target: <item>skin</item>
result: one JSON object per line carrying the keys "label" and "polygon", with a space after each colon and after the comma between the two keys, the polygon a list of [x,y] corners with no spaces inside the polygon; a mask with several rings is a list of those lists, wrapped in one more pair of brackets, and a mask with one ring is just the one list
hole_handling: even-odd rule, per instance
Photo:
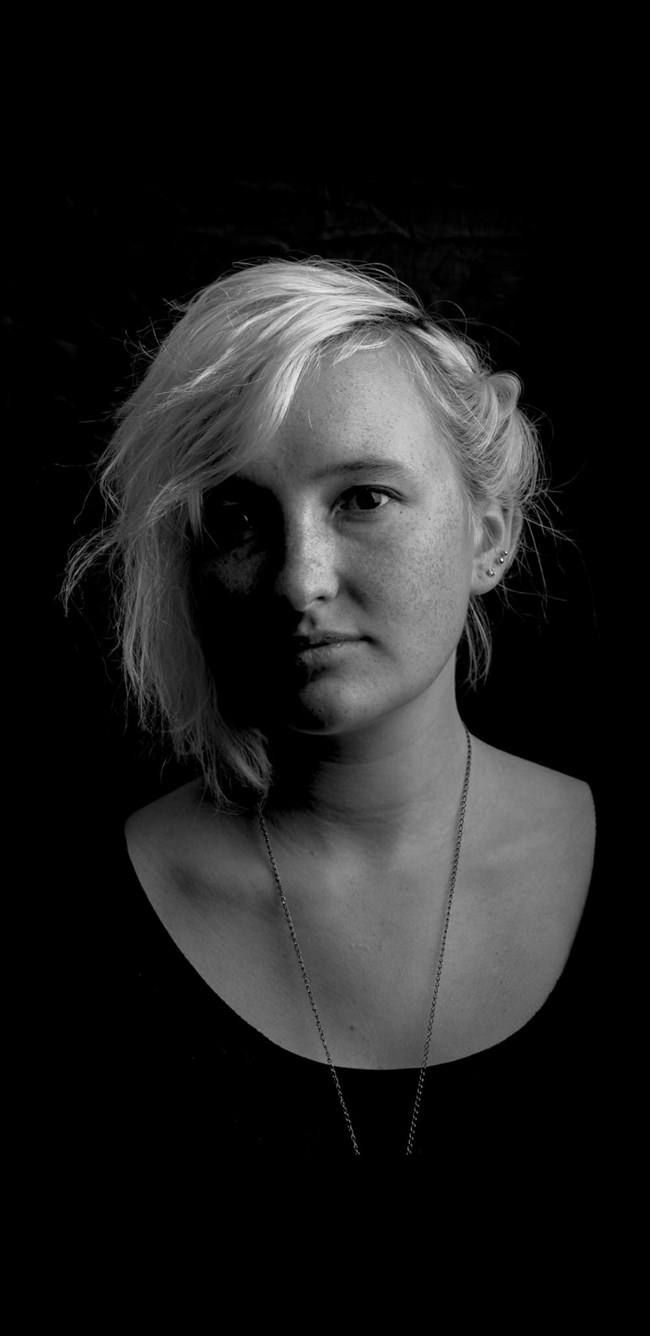
{"label": "skin", "polygon": [[[335,848],[366,862],[398,863],[405,853],[429,848],[437,825],[446,829],[459,801],[467,746],[454,695],[455,656],[471,592],[484,592],[498,581],[486,574],[500,547],[510,547],[509,520],[496,502],[484,507],[482,540],[476,543],[469,508],[449,453],[414,382],[391,349],[361,352],[337,365],[327,361],[300,386],[284,424],[262,452],[217,494],[211,515],[216,524],[198,560],[195,575],[203,638],[217,678],[232,708],[246,713],[270,736],[277,777],[265,811],[278,839],[291,826],[290,841],[331,856]],[[292,667],[283,656],[291,632],[310,635],[335,630],[359,636],[359,641],[313,664]],[[342,465],[372,459],[398,460],[409,473],[403,477],[388,464],[378,472],[362,465],[353,476],[334,471]],[[216,638],[227,647],[232,671],[226,680]]]}
{"label": "skin", "polygon": [[[216,490],[207,508],[205,541],[193,557],[198,626],[222,703],[266,732],[276,773],[264,816],[335,1064],[364,1068],[418,1067],[430,1004],[432,963],[444,920],[467,751],[455,697],[455,656],[471,592],[484,592],[499,579],[498,550],[512,547],[509,520],[496,503],[485,506],[477,532],[450,456],[412,380],[389,349],[358,354],[338,365],[327,363],[300,387],[283,426],[229,485]],[[430,1062],[448,1062],[496,1043],[523,1025],[547,997],[566,959],[588,889],[594,838],[593,811],[588,786],[475,740],[463,842]],[[324,1058],[272,878],[256,815],[228,817],[202,801],[202,785],[191,783],[133,815],[126,828],[131,859],[155,910],[186,957],[227,1004],[276,1043],[319,1062]],[[326,630],[353,633],[359,641],[311,663],[293,663],[286,652],[291,636]],[[399,477],[387,463],[371,474],[369,457],[398,461],[409,473]],[[366,461],[354,476],[340,473],[341,464]]]}

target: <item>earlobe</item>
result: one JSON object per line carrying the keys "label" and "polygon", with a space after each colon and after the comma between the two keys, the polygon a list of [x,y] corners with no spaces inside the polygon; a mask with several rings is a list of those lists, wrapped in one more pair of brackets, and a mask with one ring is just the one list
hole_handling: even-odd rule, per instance
{"label": "earlobe", "polygon": [[504,572],[507,560],[511,553],[513,546],[512,538],[515,525],[513,515],[504,511],[503,507],[495,503],[490,505],[482,516],[481,537],[475,548],[472,577],[472,593],[479,594],[487,592],[496,585]]}
{"label": "earlobe", "polygon": [[475,559],[472,580],[471,592],[475,594],[486,593],[497,585],[503,572],[500,568],[504,567],[509,553],[508,549],[504,548],[490,553],[486,553],[482,559]]}

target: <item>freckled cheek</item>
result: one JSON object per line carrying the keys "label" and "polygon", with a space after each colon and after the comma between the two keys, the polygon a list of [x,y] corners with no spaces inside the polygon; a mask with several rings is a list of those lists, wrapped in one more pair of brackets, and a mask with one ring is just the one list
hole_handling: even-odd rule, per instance
{"label": "freckled cheek", "polygon": [[407,598],[412,605],[429,595],[431,590],[447,580],[450,566],[450,550],[453,546],[453,535],[444,517],[433,515],[410,532],[403,524],[391,532],[386,541],[376,545],[367,566],[369,579],[378,595],[383,591],[400,602]]}
{"label": "freckled cheek", "polygon": [[388,633],[392,627],[403,643],[424,647],[459,636],[465,619],[470,572],[467,556],[456,530],[445,527],[438,542],[432,543],[427,534],[406,544],[387,545],[383,551],[377,552],[358,584],[359,597],[368,611],[380,618]]}
{"label": "freckled cheek", "polygon": [[255,595],[263,586],[266,563],[263,559],[231,555],[215,559],[197,568],[195,582],[203,597],[221,602],[243,599]]}

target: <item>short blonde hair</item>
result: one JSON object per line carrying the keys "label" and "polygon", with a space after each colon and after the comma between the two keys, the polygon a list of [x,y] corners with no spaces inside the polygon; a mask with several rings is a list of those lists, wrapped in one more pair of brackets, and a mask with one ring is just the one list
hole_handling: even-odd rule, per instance
{"label": "short blonde hair", "polygon": [[[95,469],[106,508],[105,524],[70,550],[61,597],[67,611],[74,589],[98,559],[108,562],[114,594],[114,628],[127,688],[136,699],[141,726],[171,740],[176,759],[197,761],[213,800],[225,810],[240,810],[266,797],[272,774],[265,737],[256,728],[244,728],[222,717],[215,680],[207,665],[192,613],[190,558],[192,540],[201,537],[204,497],[255,455],[285,419],[300,381],[327,351],[338,361],[363,350],[393,347],[402,364],[410,369],[444,436],[477,526],[483,502],[498,500],[512,516],[513,532],[508,564],[521,546],[525,523],[539,516],[543,486],[541,453],[535,427],[517,405],[522,387],[516,375],[492,371],[479,347],[429,316],[418,296],[383,268],[315,258],[304,261],[273,259],[241,263],[196,294],[186,305],[169,304],[180,317],[155,352],[140,383],[113,415],[117,426]],[[491,650],[489,623],[477,597],[471,596],[464,630],[469,654],[468,682],[474,686],[488,673]]]}

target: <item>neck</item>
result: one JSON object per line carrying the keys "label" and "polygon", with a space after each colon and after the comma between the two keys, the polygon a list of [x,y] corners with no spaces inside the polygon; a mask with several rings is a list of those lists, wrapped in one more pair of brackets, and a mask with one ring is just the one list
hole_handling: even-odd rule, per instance
{"label": "neck", "polygon": [[459,803],[467,757],[466,733],[454,699],[423,707],[420,699],[358,731],[322,737],[286,731],[273,740],[271,751],[274,767],[274,781],[264,811],[280,836],[285,829],[292,844],[326,857],[350,856],[374,865],[396,864],[429,851],[438,839],[447,839]]}

